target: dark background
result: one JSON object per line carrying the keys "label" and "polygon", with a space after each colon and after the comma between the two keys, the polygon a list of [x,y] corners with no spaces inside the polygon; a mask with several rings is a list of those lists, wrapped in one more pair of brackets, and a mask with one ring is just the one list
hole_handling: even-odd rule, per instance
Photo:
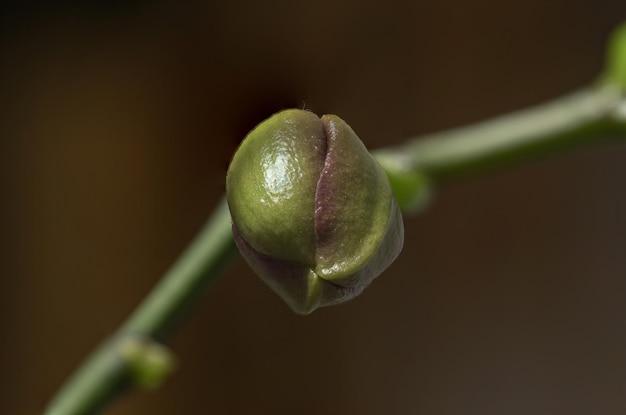
{"label": "dark background", "polygon": [[[224,190],[224,177],[231,153],[250,127],[282,107],[306,107],[320,113],[335,113],[346,119],[370,148],[398,144],[410,136],[464,124],[544,101],[591,82],[601,72],[605,42],[612,28],[626,17],[623,1],[562,0],[554,1],[353,1],[323,0],[315,2],[193,2],[9,3],[0,9],[0,181],[2,188],[0,262],[0,414],[37,414],[90,350],[121,323],[195,234]],[[295,315],[237,258],[172,341],[181,367],[157,392],[140,392],[115,403],[106,414],[391,414],[484,415],[623,414],[626,407],[625,316],[626,234],[625,145],[581,151],[458,182],[439,190],[426,212],[406,219],[406,245],[398,261],[355,301],[302,317]]]}

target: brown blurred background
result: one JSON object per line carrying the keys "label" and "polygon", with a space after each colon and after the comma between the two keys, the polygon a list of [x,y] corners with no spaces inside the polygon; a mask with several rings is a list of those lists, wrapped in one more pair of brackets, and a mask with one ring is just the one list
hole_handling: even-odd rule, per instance
{"label": "brown blurred background", "polygon": [[[0,183],[2,187],[0,257],[0,414],[36,414],[91,349],[118,326],[192,238],[224,191],[224,177],[231,153],[250,127],[280,108],[305,106],[319,113],[336,113],[348,121],[370,148],[400,143],[410,136],[464,124],[543,101],[589,83],[601,71],[605,41],[612,28],[626,17],[623,1],[561,0],[322,1],[208,2],[13,2],[0,10]],[[237,258],[171,343],[181,366],[159,391],[138,393],[115,403],[106,414],[481,414],[623,414],[626,409],[625,277],[626,273],[626,147],[622,145],[578,152],[459,182],[440,190],[426,212],[406,220],[406,245],[400,259],[355,302],[297,317]]]}

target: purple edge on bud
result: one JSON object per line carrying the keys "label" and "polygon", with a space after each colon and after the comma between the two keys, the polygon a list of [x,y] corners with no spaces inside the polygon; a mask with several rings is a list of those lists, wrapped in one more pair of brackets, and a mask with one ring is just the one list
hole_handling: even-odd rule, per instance
{"label": "purple edge on bud", "polygon": [[[313,271],[314,265],[274,258],[257,251],[246,241],[233,223],[233,235],[236,244],[248,263],[271,288],[284,299],[297,314],[309,314],[318,307],[341,303],[356,297],[370,284],[376,275],[387,267],[395,258],[399,252],[403,239],[403,229],[400,225],[400,238],[396,238],[393,227],[388,227],[382,240],[381,245],[388,239],[399,239],[400,247],[395,246],[380,253],[382,256],[389,254],[387,260],[365,273],[372,276],[356,282],[345,280],[343,285],[322,278]],[[323,168],[317,183],[315,194],[314,221],[316,249],[330,245],[335,224],[335,214],[338,208],[332,181],[335,172],[341,163],[334,146],[338,134],[337,125],[332,118],[325,115],[320,118],[324,133],[324,139],[315,147],[323,162]],[[398,209],[393,208],[396,203],[394,198],[390,213],[389,221],[403,221]],[[345,127],[350,128],[345,122]]]}

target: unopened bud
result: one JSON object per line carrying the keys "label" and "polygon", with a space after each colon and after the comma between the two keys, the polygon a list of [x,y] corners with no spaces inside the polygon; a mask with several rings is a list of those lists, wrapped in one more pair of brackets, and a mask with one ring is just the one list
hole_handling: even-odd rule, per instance
{"label": "unopened bud", "polygon": [[350,127],[339,117],[332,115],[317,116],[311,112],[293,109],[277,113],[257,126],[244,140],[233,157],[227,176],[227,198],[233,222],[233,231],[236,244],[250,266],[296,313],[307,314],[319,307],[344,302],[357,296],[398,256],[403,244],[403,227],[402,218],[385,173]]}

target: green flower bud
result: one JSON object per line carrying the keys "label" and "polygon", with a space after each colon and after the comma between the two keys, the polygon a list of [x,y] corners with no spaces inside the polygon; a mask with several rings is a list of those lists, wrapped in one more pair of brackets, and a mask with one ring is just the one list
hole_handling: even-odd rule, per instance
{"label": "green flower bud", "polygon": [[319,307],[340,303],[354,298],[394,261],[402,248],[404,231],[401,215],[385,173],[350,127],[336,115],[325,115],[320,118],[311,112],[293,109],[277,113],[257,126],[244,140],[235,154],[228,170],[226,185],[235,241],[241,253],[251,267],[296,313],[307,314]]}

